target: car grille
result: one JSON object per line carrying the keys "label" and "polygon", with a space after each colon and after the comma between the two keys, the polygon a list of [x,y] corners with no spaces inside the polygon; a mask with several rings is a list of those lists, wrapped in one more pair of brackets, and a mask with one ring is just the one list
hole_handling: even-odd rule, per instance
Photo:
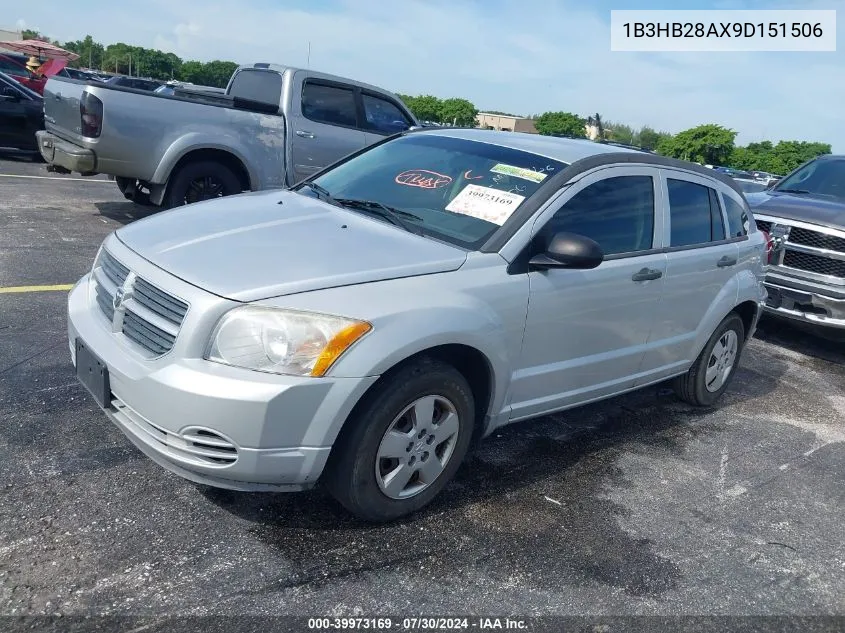
{"label": "car grille", "polygon": [[[154,357],[160,356],[172,349],[180,328],[189,308],[188,303],[164,291],[139,276],[134,276],[129,282],[127,297],[120,315],[119,331],[129,340],[140,348],[148,355]],[[96,302],[100,310],[107,320],[114,324],[116,313],[114,306],[115,295],[118,289],[126,284],[130,276],[130,270],[106,251],[102,252],[98,265],[94,272]]]}
{"label": "car grille", "polygon": [[[792,225],[789,221],[781,220],[771,221],[756,219],[758,229],[771,233],[774,226],[780,226],[790,229],[784,240],[784,247],[782,259],[778,266],[832,278],[845,280],[845,238],[819,231]],[[840,254],[843,259],[838,259],[830,256],[830,251]]]}
{"label": "car grille", "polygon": [[821,256],[789,250],[786,250],[784,255],[783,266],[829,276],[840,277],[845,278],[845,261],[839,261]]}

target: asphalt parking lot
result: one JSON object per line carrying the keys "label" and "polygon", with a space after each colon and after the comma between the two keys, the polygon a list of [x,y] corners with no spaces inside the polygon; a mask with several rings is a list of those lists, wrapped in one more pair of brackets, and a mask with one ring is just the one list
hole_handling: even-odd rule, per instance
{"label": "asphalt parking lot", "polygon": [[141,455],[107,419],[75,379],[65,336],[65,290],[43,290],[35,287],[72,284],[88,270],[101,240],[111,231],[150,212],[123,199],[113,182],[48,175],[41,164],[0,158],[0,615],[165,614],[431,615],[632,614],[679,615],[845,614],[845,347],[766,320],[742,357],[742,368],[718,409],[700,411],[682,404],[664,388],[654,388],[597,405],[505,429],[488,439],[463,467],[458,479],[426,512],[395,524],[375,527],[352,520],[321,490],[298,494],[247,494],[209,489],[171,475]]}

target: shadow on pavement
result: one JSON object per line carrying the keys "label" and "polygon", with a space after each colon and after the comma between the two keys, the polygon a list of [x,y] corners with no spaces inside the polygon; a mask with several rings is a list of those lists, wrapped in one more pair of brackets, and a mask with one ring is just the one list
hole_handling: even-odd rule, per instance
{"label": "shadow on pavement", "polygon": [[[616,459],[622,452],[683,457],[687,442],[724,431],[721,423],[699,421],[713,410],[693,408],[679,402],[665,384],[603,402],[499,429],[469,456],[454,480],[426,510],[387,525],[371,525],[351,517],[321,489],[292,494],[240,493],[200,486],[201,493],[216,505],[250,523],[249,531],[293,562],[298,572],[259,590],[268,591],[321,582],[329,579],[403,565],[422,567],[434,577],[466,564],[500,582],[512,582],[506,572],[531,575],[531,580],[551,588],[581,582],[601,582],[636,596],[656,596],[674,587],[681,574],[673,562],[655,552],[649,539],[635,539],[619,525],[628,510],[611,500],[606,491],[630,487]],[[765,396],[773,391],[786,366],[776,361],[766,375],[746,371],[743,381],[753,381],[753,389],[731,394],[734,401]],[[526,552],[532,553],[526,568]]]}
{"label": "shadow on pavement", "polygon": [[102,216],[107,217],[121,224],[126,225],[134,221],[148,217],[160,211],[160,207],[143,206],[127,200],[123,201],[111,202],[95,202],[94,205]]}
{"label": "shadow on pavement", "polygon": [[766,316],[759,323],[755,338],[786,349],[822,360],[845,365],[845,331],[841,340],[836,340],[832,337],[826,337],[816,328],[778,318]]}

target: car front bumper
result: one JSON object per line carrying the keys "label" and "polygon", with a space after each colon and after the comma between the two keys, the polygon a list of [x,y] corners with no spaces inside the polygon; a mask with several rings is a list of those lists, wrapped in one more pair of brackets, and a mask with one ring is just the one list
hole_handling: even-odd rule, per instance
{"label": "car front bumper", "polygon": [[49,132],[43,130],[36,132],[37,143],[39,151],[44,159],[48,164],[57,165],[73,172],[84,174],[90,174],[95,173],[97,160],[95,154],[92,150],[84,148],[64,140]]}
{"label": "car front bumper", "polygon": [[335,434],[357,401],[377,378],[308,378],[274,375],[231,367],[197,358],[166,358],[151,362],[129,353],[127,341],[119,334],[114,334],[89,297],[89,275],[84,276],[70,292],[68,300],[68,332],[71,355],[75,367],[77,338],[107,367],[111,394],[105,408],[107,415],[142,452],[163,467],[191,481],[222,488],[247,491],[274,490],[299,490],[312,487],[323,471]]}
{"label": "car front bumper", "polygon": [[838,297],[833,295],[840,294],[819,284],[794,280],[782,275],[770,274],[766,277],[765,286],[768,293],[765,309],[767,314],[818,326],[845,330],[845,296]]}

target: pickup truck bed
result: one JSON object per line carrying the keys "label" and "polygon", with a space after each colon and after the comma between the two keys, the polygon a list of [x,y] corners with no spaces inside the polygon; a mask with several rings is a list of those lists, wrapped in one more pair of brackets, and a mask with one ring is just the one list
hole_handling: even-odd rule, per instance
{"label": "pickup truck bed", "polygon": [[[286,187],[390,134],[418,124],[398,98],[380,88],[320,73],[266,64],[238,68],[223,95],[178,89],[173,95],[159,94],[92,81],[51,78],[45,88],[45,131],[39,133],[39,148],[45,160],[56,168],[86,175],[101,173],[113,176],[126,196],[140,202],[169,207],[242,191]],[[396,130],[383,124],[384,116],[394,120]]]}

